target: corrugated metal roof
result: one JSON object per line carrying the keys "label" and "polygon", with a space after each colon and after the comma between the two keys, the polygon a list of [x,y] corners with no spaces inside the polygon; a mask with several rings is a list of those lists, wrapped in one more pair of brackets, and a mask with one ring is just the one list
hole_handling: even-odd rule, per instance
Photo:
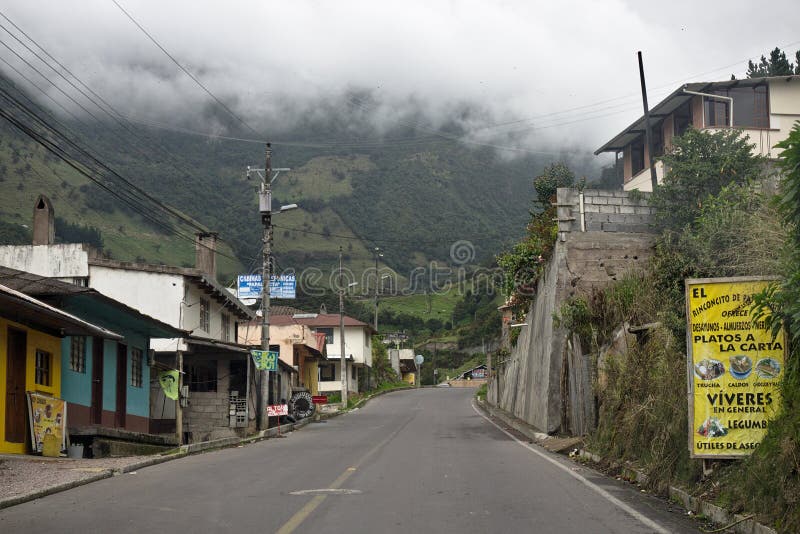
{"label": "corrugated metal roof", "polygon": [[145,314],[125,304],[103,294],[93,288],[77,285],[50,278],[43,277],[35,274],[6,267],[0,266],[0,284],[25,294],[45,300],[50,300],[54,297],[62,297],[75,300],[75,301],[89,299],[123,312],[139,323],[146,332],[152,337],[184,336],[189,332],[179,329]]}
{"label": "corrugated metal roof", "polygon": [[114,340],[122,340],[123,336],[102,327],[95,325],[49,305],[21,292],[0,284],[0,312],[5,317],[13,321],[39,328],[58,336],[73,335],[92,335]]}

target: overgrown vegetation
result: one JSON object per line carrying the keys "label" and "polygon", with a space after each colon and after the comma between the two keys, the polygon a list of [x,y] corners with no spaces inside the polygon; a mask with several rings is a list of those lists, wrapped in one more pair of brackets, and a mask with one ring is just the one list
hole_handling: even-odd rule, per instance
{"label": "overgrown vegetation", "polygon": [[[712,133],[689,130],[684,136],[674,139],[674,149],[664,158],[670,162],[664,184],[652,196],[663,232],[658,239],[655,256],[645,272],[629,275],[585,301],[570,301],[561,311],[560,320],[573,331],[579,332],[584,343],[594,351],[610,343],[623,324],[651,326],[636,337],[627,333],[627,350],[608,350],[598,364],[599,427],[589,439],[592,448],[619,462],[632,461],[649,475],[649,486],[662,491],[672,482],[698,483],[701,475],[700,461],[690,459],[686,441],[687,419],[684,278],[774,274],[785,274],[787,232],[796,232],[798,188],[788,177],[784,182],[781,209],[785,224],[775,224],[780,216],[761,160],[751,155],[751,147],[738,131]],[[738,510],[757,512],[797,530],[797,507],[793,505],[798,486],[797,440],[800,418],[783,416],[772,425],[766,441],[749,460],[720,463],[721,481],[726,489],[724,498]],[[783,386],[792,389],[784,414],[797,412],[800,396],[797,383]],[[786,302],[800,303],[800,282],[793,294],[788,281],[782,288],[788,290]],[[797,313],[800,321],[800,308],[783,309],[777,291],[774,295],[777,314]],[[784,171],[797,173],[798,162],[791,163],[790,147],[786,147]],[[799,240],[790,247],[797,266]]]}
{"label": "overgrown vegetation", "polygon": [[543,272],[545,262],[551,254],[557,237],[557,225],[554,221],[557,209],[553,205],[558,187],[572,187],[575,183],[575,174],[563,163],[556,163],[546,166],[543,172],[533,180],[536,197],[525,237],[510,249],[497,256],[496,261],[504,273],[503,284],[503,294],[512,304],[517,314],[524,314],[527,310],[534,294],[538,280]]}
{"label": "overgrown vegetation", "polygon": [[782,532],[800,532],[800,224],[800,123],[796,123],[788,138],[777,146],[783,149],[780,163],[784,176],[778,202],[782,227],[786,229],[788,236],[786,249],[788,256],[782,283],[770,289],[756,301],[757,313],[767,314],[776,330],[781,324],[786,329],[789,340],[789,352],[781,385],[782,412],[771,422],[764,440],[750,457],[727,470],[722,476],[722,499],[736,511],[757,512],[762,518],[775,523]]}

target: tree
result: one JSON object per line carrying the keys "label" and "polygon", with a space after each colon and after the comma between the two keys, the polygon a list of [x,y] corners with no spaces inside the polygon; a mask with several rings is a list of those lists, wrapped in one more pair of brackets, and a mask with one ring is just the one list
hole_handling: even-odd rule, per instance
{"label": "tree", "polygon": [[685,134],[673,138],[673,147],[661,158],[667,169],[662,185],[655,190],[650,199],[650,205],[656,208],[656,222],[666,229],[679,230],[696,219],[710,196],[716,196],[727,184],[746,184],[760,177],[763,169],[763,157],[752,155],[752,146],[739,130],[722,130],[715,132],[700,131],[690,128]]}
{"label": "tree", "polygon": [[535,177],[533,181],[539,205],[545,210],[556,194],[557,187],[571,187],[575,182],[575,175],[564,162],[556,162],[545,167],[541,175]]}
{"label": "tree", "polygon": [[748,61],[747,78],[754,78],[774,76],[782,76],[796,74],[800,73],[800,51],[796,52],[797,66],[788,61],[786,54],[777,47],[771,51],[769,59],[762,55],[758,65],[752,61]]}

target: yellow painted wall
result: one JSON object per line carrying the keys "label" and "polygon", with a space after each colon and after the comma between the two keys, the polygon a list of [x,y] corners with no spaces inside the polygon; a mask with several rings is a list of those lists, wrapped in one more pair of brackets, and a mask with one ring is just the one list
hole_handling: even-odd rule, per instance
{"label": "yellow painted wall", "polygon": [[412,373],[407,373],[402,376],[402,380],[414,386],[416,382],[416,378],[415,373],[411,372]]}
{"label": "yellow painted wall", "polygon": [[318,384],[318,362],[310,359],[305,359],[305,369],[306,375],[304,378],[304,382],[311,395],[319,395]]}
{"label": "yellow painted wall", "polygon": [[[26,453],[25,444],[18,444],[5,441],[5,426],[6,402],[8,331],[9,326],[27,332],[26,391],[32,391],[59,397],[61,393],[61,342],[60,338],[52,336],[31,328],[0,317],[0,453]],[[44,386],[35,384],[35,355],[37,348],[46,351],[52,355],[51,368],[51,386]]]}

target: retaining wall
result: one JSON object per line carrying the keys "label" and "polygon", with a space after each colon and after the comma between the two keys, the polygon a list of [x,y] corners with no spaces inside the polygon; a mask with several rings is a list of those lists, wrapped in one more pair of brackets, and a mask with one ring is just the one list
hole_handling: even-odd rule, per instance
{"label": "retaining wall", "polygon": [[584,190],[582,196],[577,190],[562,188],[557,192],[558,238],[554,251],[536,288],[536,294],[515,347],[507,361],[498,364],[496,374],[490,382],[487,400],[546,433],[560,432],[581,435],[590,431],[595,424],[593,381],[593,356],[585,351],[577,337],[556,326],[553,315],[558,315],[563,304],[576,295],[590,298],[592,293],[612,283],[629,271],[641,268],[652,255],[655,234],[651,225],[652,209],[647,206],[647,195],[618,191]]}

